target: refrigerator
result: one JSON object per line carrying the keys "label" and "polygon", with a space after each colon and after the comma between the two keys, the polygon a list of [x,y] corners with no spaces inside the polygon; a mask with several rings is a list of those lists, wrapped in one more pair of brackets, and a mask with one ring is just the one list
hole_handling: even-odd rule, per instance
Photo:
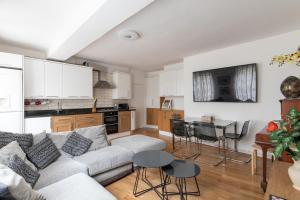
{"label": "refrigerator", "polygon": [[23,86],[23,73],[22,68],[18,67],[14,67],[9,65],[1,64],[1,55],[0,57],[0,131],[20,133],[23,133],[24,127],[24,121]]}

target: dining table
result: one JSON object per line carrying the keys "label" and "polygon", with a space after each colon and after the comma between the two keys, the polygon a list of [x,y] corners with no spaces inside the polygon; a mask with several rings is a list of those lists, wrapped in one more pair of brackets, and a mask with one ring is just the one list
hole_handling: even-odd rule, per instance
{"label": "dining table", "polygon": [[[235,135],[237,132],[237,121],[233,120],[227,120],[219,119],[215,119],[210,122],[208,122],[204,120],[200,117],[186,117],[188,118],[184,118],[185,123],[189,124],[191,126],[195,123],[211,123],[216,129],[220,129],[222,132],[223,138],[222,136],[223,144],[223,158],[216,166],[222,163],[225,164],[226,164],[227,157],[226,154],[226,143],[225,139],[226,129],[233,126]],[[236,152],[237,150],[237,142],[238,141],[234,140],[234,148]],[[174,138],[174,135],[173,136]]]}

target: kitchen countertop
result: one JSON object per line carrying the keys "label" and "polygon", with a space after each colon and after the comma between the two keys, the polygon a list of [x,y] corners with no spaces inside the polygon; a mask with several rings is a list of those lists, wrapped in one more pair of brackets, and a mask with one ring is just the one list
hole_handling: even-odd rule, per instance
{"label": "kitchen countertop", "polygon": [[[61,116],[71,115],[86,114],[93,114],[92,109],[90,108],[83,108],[79,109],[65,109],[61,110],[58,114],[56,110],[42,110],[26,111],[24,112],[25,118],[31,118],[42,117]],[[123,111],[131,111],[136,110],[135,108],[131,108],[128,110],[120,110],[116,109],[108,110],[100,110],[101,108],[96,108],[99,109],[96,113],[102,113],[112,111],[122,112]]]}

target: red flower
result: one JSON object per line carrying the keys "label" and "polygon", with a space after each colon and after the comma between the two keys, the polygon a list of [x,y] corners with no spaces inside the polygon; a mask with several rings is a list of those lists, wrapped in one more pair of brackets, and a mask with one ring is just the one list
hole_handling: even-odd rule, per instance
{"label": "red flower", "polygon": [[267,130],[269,132],[273,132],[278,130],[278,125],[274,122],[272,121],[268,123]]}

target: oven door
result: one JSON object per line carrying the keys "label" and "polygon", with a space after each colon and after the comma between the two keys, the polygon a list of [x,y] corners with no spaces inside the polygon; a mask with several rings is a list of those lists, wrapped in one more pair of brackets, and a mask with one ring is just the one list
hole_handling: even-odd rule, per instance
{"label": "oven door", "polygon": [[105,116],[104,119],[104,124],[118,124],[118,116]]}
{"label": "oven door", "polygon": [[109,134],[118,133],[118,124],[114,124],[112,125],[106,124],[106,128],[107,134]]}

